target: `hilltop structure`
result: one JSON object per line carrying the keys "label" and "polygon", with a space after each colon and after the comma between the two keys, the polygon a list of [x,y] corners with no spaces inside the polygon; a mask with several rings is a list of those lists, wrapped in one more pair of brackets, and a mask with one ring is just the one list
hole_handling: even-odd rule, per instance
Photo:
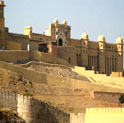
{"label": "hilltop structure", "polygon": [[8,28],[5,27],[4,22],[4,8],[5,6],[3,1],[0,1],[0,108],[5,108],[10,109],[17,112],[19,116],[24,119],[26,123],[48,122],[49,123],[117,123],[124,123],[124,78],[122,77],[123,65],[123,40],[121,37],[117,38],[116,43],[114,44],[106,43],[105,37],[101,34],[98,38],[98,41],[94,42],[89,40],[89,36],[85,33],[82,34],[80,40],[75,39],[71,39],[71,28],[65,19],[61,25],[56,18],[53,23],[49,24],[49,28],[45,30],[45,34],[37,34],[32,32],[32,27],[24,27],[24,34],[10,33]]}
{"label": "hilltop structure", "polygon": [[79,66],[86,67],[86,69],[92,69],[99,73],[110,75],[113,72],[122,72],[123,70],[123,40],[121,37],[117,38],[116,43],[114,44],[107,43],[104,36],[100,35],[97,42],[91,41],[89,39],[88,35],[85,33],[82,34],[80,40],[75,39],[71,39],[71,27],[68,25],[66,20],[65,19],[61,25],[58,21],[59,20],[55,19],[54,23],[49,24],[49,28],[45,30],[45,34],[41,34],[33,33],[32,31],[32,27],[25,27],[24,30],[24,35],[22,34],[10,33],[8,27],[7,29],[4,25],[4,8],[5,6],[3,1],[0,1],[0,48],[4,50],[25,50],[47,52],[52,54],[67,61],[71,64],[75,66]]}

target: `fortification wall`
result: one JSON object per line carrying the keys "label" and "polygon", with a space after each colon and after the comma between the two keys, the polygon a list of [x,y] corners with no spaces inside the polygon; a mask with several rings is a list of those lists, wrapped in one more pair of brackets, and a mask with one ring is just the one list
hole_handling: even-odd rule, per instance
{"label": "fortification wall", "polygon": [[62,111],[56,107],[50,105],[46,103],[42,102],[41,101],[30,97],[26,97],[21,95],[18,95],[18,107],[17,112],[18,110],[19,116],[20,116],[27,121],[25,122],[28,123],[50,123],[48,122],[55,123],[69,123],[70,121],[70,115],[66,113],[63,111]]}
{"label": "fortification wall", "polygon": [[124,95],[123,93],[117,93],[103,92],[94,92],[93,98],[97,100],[109,101],[115,103],[120,103],[120,100],[119,100],[121,97],[121,95]]}
{"label": "fortification wall", "polygon": [[32,57],[31,56],[32,59],[41,61],[51,63],[57,63],[57,58],[50,54],[36,51],[32,51],[31,55]]}
{"label": "fortification wall", "polygon": [[18,42],[12,41],[8,41],[7,39],[6,44],[6,49],[11,50],[22,50],[22,44]]}
{"label": "fortification wall", "polygon": [[76,48],[72,47],[58,47],[58,58],[65,59],[65,61],[66,61],[73,65],[77,65],[76,53],[76,51],[77,53]]}
{"label": "fortification wall", "polygon": [[121,88],[119,89],[124,89],[124,83],[123,85],[124,81],[124,77],[119,77],[107,76],[104,74],[95,74],[94,71],[85,70],[85,68],[81,67],[75,66],[72,70],[78,73],[78,74],[87,76],[87,77],[91,79],[89,80],[93,80],[91,81],[97,84],[101,84],[101,83],[110,87]]}
{"label": "fortification wall", "polygon": [[4,90],[0,90],[0,107],[3,108],[9,108],[15,111],[17,110],[17,94],[16,93],[12,93],[8,91]]}
{"label": "fortification wall", "polygon": [[47,53],[45,53],[37,51],[32,51],[31,54],[31,58],[34,60],[40,61],[48,63],[59,64],[70,66],[70,65],[66,60],[58,58],[55,56],[51,54]]}
{"label": "fortification wall", "polygon": [[85,123],[85,113],[70,113],[70,123]]}
{"label": "fortification wall", "polygon": [[14,72],[15,72],[21,76],[25,77],[24,78],[33,82],[38,82],[46,84],[47,83],[46,74],[42,74],[44,73],[41,74],[41,73],[30,70],[26,69],[22,67],[20,67],[16,65],[10,64],[3,62],[0,61],[0,67],[11,71]]}
{"label": "fortification wall", "polygon": [[113,72],[109,75],[112,77],[123,77],[123,72]]}
{"label": "fortification wall", "polygon": [[37,99],[30,97],[21,95],[17,95],[17,94],[4,90],[0,90],[0,107],[5,108],[9,108],[15,111],[17,111],[19,116],[23,118],[26,122],[27,123],[58,123],[70,123],[70,114],[67,113],[61,110],[56,107],[50,105]]}
{"label": "fortification wall", "polygon": [[83,123],[123,123],[124,121],[124,108],[87,108],[86,110],[85,117],[85,122]]}
{"label": "fortification wall", "polygon": [[25,61],[30,59],[30,52],[26,51],[20,51],[22,50],[18,51],[20,50],[3,50],[1,51],[0,52],[0,61],[12,62],[16,63],[15,62],[21,61]]}
{"label": "fortification wall", "polygon": [[67,69],[71,69],[71,67],[64,65],[58,64],[54,64],[50,63],[40,62],[31,61],[25,64],[21,64],[20,66],[25,67],[29,67],[31,65],[40,65],[52,67],[58,67]]}
{"label": "fortification wall", "polygon": [[[47,84],[47,83],[52,86],[53,85],[59,85],[61,87],[77,88],[82,88],[83,86],[87,86],[87,84],[90,85],[88,84],[93,84],[91,83],[84,83],[82,79],[82,81],[68,78],[60,77],[54,75],[53,77],[53,75],[45,74],[41,72],[37,72],[32,70],[29,70],[23,67],[21,67],[17,65],[10,64],[0,61],[0,67],[11,71],[16,73],[28,80],[32,81],[33,82],[37,82],[43,84]],[[85,82],[89,80],[86,77],[85,76],[84,79]]]}

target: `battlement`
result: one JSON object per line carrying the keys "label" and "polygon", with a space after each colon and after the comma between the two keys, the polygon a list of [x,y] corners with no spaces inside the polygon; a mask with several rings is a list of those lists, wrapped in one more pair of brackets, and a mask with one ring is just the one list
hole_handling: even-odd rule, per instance
{"label": "battlement", "polygon": [[124,113],[124,108],[115,108],[117,107],[113,108],[112,107],[110,108],[86,108],[86,113],[96,113],[94,112],[99,113],[103,113],[101,112],[106,113]]}
{"label": "battlement", "polygon": [[122,103],[120,102],[124,100],[122,97],[124,94],[124,93],[120,93],[110,92],[103,92],[95,91],[93,95],[93,98],[97,100],[108,101],[115,103]]}
{"label": "battlement", "polygon": [[[18,112],[19,116],[20,116],[27,122],[31,121],[34,122],[42,121],[47,122],[53,121],[54,122],[63,122],[63,123],[67,121],[69,121],[70,114],[65,112],[57,107],[53,106],[46,102],[44,102],[40,100],[33,97],[27,96],[22,95],[18,94],[5,90],[0,90],[0,99],[1,97],[0,103],[0,107],[7,108],[9,108]],[[38,116],[40,115],[40,117],[36,117]],[[49,117],[49,118],[47,117],[48,115]]]}

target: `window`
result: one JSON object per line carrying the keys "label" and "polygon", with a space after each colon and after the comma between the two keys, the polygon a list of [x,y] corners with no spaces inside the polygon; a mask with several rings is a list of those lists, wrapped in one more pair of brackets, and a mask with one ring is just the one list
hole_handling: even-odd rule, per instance
{"label": "window", "polygon": [[60,38],[58,42],[58,46],[62,46],[63,44],[63,42],[61,38]]}

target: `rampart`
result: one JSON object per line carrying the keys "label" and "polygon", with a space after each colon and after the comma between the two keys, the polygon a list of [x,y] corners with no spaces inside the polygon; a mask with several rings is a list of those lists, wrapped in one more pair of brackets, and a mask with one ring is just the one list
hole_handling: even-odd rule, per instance
{"label": "rampart", "polygon": [[9,108],[16,111],[17,107],[17,94],[16,93],[12,93],[8,91],[2,90],[0,90],[0,107],[5,108]]}
{"label": "rampart", "polygon": [[3,50],[1,51],[0,52],[0,61],[12,62],[16,63],[14,62],[23,61],[28,61],[30,58],[30,52],[26,51],[23,51],[19,50],[21,51],[17,50]]}
{"label": "rampart", "polygon": [[41,52],[35,51],[31,51],[31,59],[44,62],[48,63],[59,64],[70,66],[70,65],[66,60],[58,58],[55,56],[51,54]]}
{"label": "rampart", "polygon": [[31,65],[40,65],[52,67],[58,67],[68,69],[70,69],[71,71],[71,67],[64,65],[58,64],[54,64],[50,63],[40,62],[31,61],[25,64],[20,64],[20,66],[25,67],[29,67]]}
{"label": "rampart", "polygon": [[8,91],[2,90],[0,92],[0,98],[3,100],[0,100],[0,107],[5,108],[9,108],[15,111],[17,111],[18,115],[23,118],[26,122],[27,123],[58,123],[70,123],[70,115],[67,113],[61,110],[56,107],[49,104],[41,101],[37,99],[30,97],[16,94]]}
{"label": "rampart", "polygon": [[[33,81],[31,82],[36,82],[42,84],[46,84],[48,83],[50,85],[59,85],[61,87],[76,88],[82,88],[84,85],[86,88],[87,84],[93,84],[88,82],[86,83],[85,82],[88,81],[89,80],[85,77],[84,76],[84,80],[80,81],[81,80],[77,80],[64,77],[60,77],[42,73],[43,72],[38,72],[24,68],[25,67],[20,67],[20,66],[9,63],[7,63],[0,61],[0,68],[3,68],[9,70],[18,74],[28,80]],[[83,81],[84,81],[85,81],[84,83]]]}
{"label": "rampart", "polygon": [[39,52],[40,51],[35,51],[19,50],[0,50],[0,61],[10,62],[15,63],[21,63],[26,62],[32,60],[40,61],[48,63],[59,64],[69,66],[71,66],[66,60],[58,58],[55,56],[51,54],[47,53]]}
{"label": "rampart", "polygon": [[95,91],[93,97],[94,99],[98,100],[109,101],[115,103],[120,103],[121,99],[120,101],[121,97],[122,95],[123,97],[124,93],[119,93],[105,92],[101,92]]}
{"label": "rampart", "polygon": [[28,80],[33,81],[31,82],[36,82],[45,83],[43,84],[47,83],[46,76],[46,74],[41,73],[43,74],[41,74],[37,72],[26,69],[22,67],[20,67],[17,65],[10,64],[0,61],[0,68],[3,68],[9,70],[18,74]]}
{"label": "rampart", "polygon": [[[124,77],[119,77],[113,76],[115,77],[111,76],[107,76],[104,74],[95,74],[94,70],[85,70],[85,68],[83,67],[74,66],[76,67],[72,68],[72,70],[78,73],[78,74],[87,76],[93,83],[99,84],[103,84],[104,86],[104,84],[110,87],[113,87],[123,89],[124,87],[124,83],[123,85],[124,81]],[[119,73],[118,71],[116,74]]]}
{"label": "rampart", "polygon": [[111,108],[112,107],[108,108],[88,108],[86,109],[85,118],[84,120],[86,121],[82,123],[123,123],[124,121],[124,108],[117,108],[119,107],[115,108]]}

